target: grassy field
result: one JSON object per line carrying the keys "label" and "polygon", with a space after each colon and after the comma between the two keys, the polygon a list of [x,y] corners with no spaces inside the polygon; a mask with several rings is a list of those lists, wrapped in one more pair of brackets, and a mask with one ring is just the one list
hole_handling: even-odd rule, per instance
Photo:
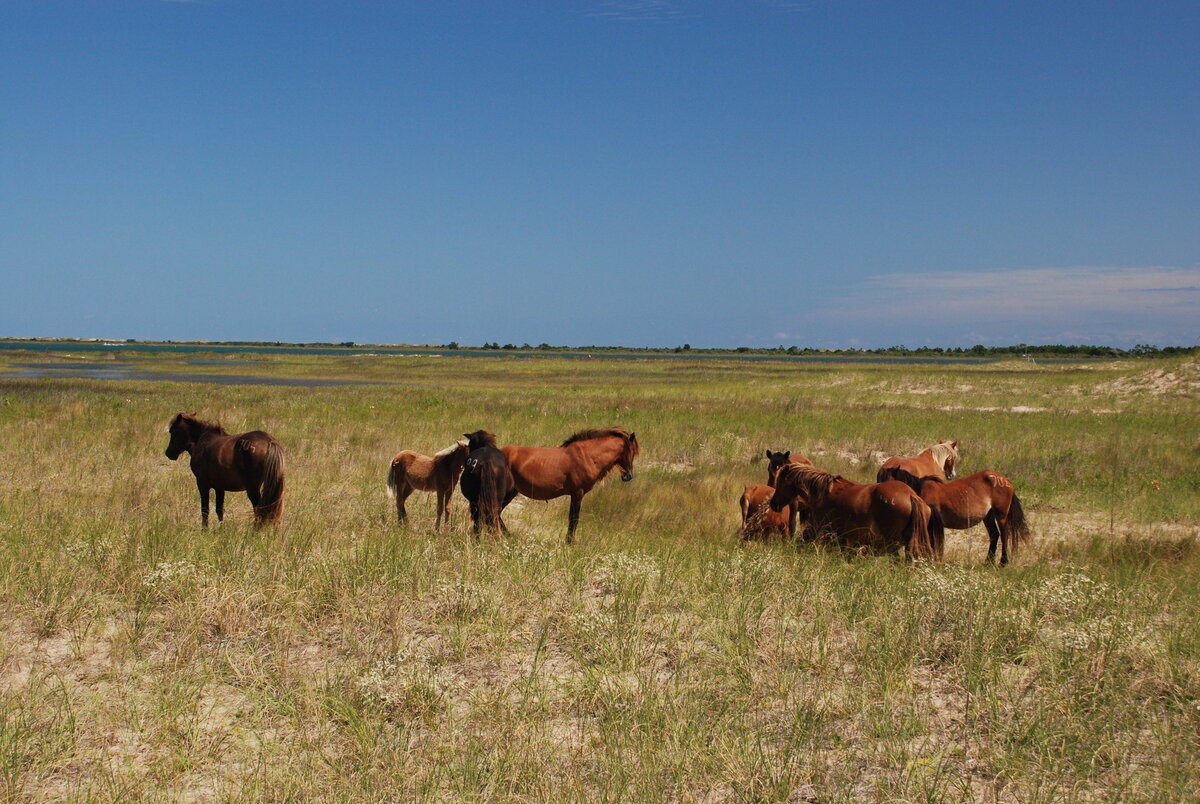
{"label": "grassy field", "polygon": [[[195,369],[207,373],[369,380],[390,384],[315,388],[6,378],[10,355],[0,358],[0,800],[201,801],[321,800],[656,801],[1185,801],[1200,788],[1200,365],[1187,361],[919,366],[498,358],[268,357]],[[868,480],[886,455],[915,452],[941,438],[959,438],[962,474],[990,467],[1012,478],[1034,529],[1034,541],[1007,570],[984,566],[985,531],[950,532],[944,566],[914,565],[774,543],[739,543],[737,501],[744,485],[765,482],[764,449],[790,449],[854,480]],[[586,497],[577,544],[565,547],[566,503],[517,500],[506,513],[510,537],[473,541],[462,497],[454,498],[454,528],[435,534],[433,495],[413,495],[408,527],[397,526],[383,483],[390,457],[402,447],[431,452],[482,426],[506,443],[554,445],[579,428],[618,425],[635,431],[643,448],[632,484],[612,479]],[[165,459],[167,421],[179,410],[222,421],[230,430],[267,429],[288,449],[284,524],[255,532],[245,494],[229,495],[225,524],[201,531],[196,490],[185,462]],[[187,370],[164,356],[158,367]]]}

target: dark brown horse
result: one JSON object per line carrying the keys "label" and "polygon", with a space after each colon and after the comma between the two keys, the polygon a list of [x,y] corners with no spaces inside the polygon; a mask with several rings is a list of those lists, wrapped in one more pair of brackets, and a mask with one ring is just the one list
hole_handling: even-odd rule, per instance
{"label": "dark brown horse", "polygon": [[768,486],[774,488],[777,474],[782,467],[789,464],[815,466],[807,457],[798,454],[793,456],[790,451],[771,452],[768,448],[765,452],[768,462]]}
{"label": "dark brown horse", "polygon": [[763,485],[752,485],[745,488],[739,502],[742,518],[742,540],[749,540],[757,536],[768,536],[777,532],[785,539],[789,539],[793,531],[793,525],[790,506],[785,506],[778,512],[772,511],[769,504],[775,488]]}
{"label": "dark brown horse", "polygon": [[805,513],[809,528],[818,539],[833,537],[839,544],[853,548],[862,548],[877,554],[890,554],[902,547],[910,558],[939,558],[931,539],[930,527],[931,513],[929,506],[909,487],[897,480],[874,484],[859,484],[808,466],[787,464],[777,475],[777,485],[770,502],[771,510],[778,511],[789,505]]}
{"label": "dark brown horse", "polygon": [[583,497],[615,467],[622,469],[622,480],[627,482],[633,479],[633,463],[640,450],[635,434],[618,428],[582,430],[567,439],[557,448],[547,448],[510,445],[503,448],[509,462],[517,490],[525,496],[537,500],[548,500],[567,495],[571,496],[566,543],[573,543]]}
{"label": "dark brown horse", "polygon": [[254,508],[256,525],[279,520],[283,512],[284,480],[284,455],[282,446],[267,433],[258,430],[230,436],[220,425],[207,422],[189,414],[179,413],[171,421],[169,427],[170,440],[164,455],[174,461],[183,452],[189,452],[191,470],[195,476],[200,498],[202,525],[207,525],[209,510],[209,490],[215,490],[217,519],[223,521],[225,491],[245,491]]}
{"label": "dark brown horse", "polygon": [[448,524],[450,519],[450,501],[470,451],[466,440],[461,440],[431,456],[408,450],[400,451],[392,461],[387,478],[387,493],[395,500],[398,520],[403,523],[406,518],[405,502],[414,490],[435,492],[437,496],[437,510],[435,527],[440,528],[444,516]]}
{"label": "dark brown horse", "polygon": [[904,471],[916,477],[935,476],[945,480],[954,480],[957,461],[959,457],[957,446],[959,441],[948,441],[941,439],[939,443],[927,448],[914,457],[894,456],[887,459],[877,473],[877,482],[897,478],[897,471]]}
{"label": "dark brown horse", "polygon": [[1014,559],[1020,547],[1031,538],[1031,533],[1021,505],[1010,480],[997,472],[984,470],[947,483],[936,476],[917,477],[901,472],[896,478],[915,490],[940,517],[946,528],[965,530],[983,521],[990,538],[987,560],[990,564],[994,561],[998,541],[1001,546],[1000,565],[1008,565],[1011,555]]}
{"label": "dark brown horse", "polygon": [[502,519],[502,511],[517,493],[505,453],[496,447],[494,434],[483,430],[472,433],[466,434],[469,453],[461,477],[460,488],[468,503],[475,533],[477,537],[482,523],[495,533],[507,531]]}

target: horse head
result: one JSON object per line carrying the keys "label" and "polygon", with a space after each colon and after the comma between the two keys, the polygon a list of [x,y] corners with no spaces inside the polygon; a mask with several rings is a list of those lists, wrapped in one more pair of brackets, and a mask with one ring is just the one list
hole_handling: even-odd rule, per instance
{"label": "horse head", "polygon": [[170,440],[164,455],[171,460],[176,460],[183,451],[190,451],[195,442],[195,437],[193,433],[193,426],[196,420],[187,414],[180,412],[171,420],[168,430],[170,435]]}
{"label": "horse head", "polygon": [[633,478],[633,464],[634,460],[640,453],[640,447],[636,439],[636,433],[630,433],[625,440],[625,445],[620,456],[617,461],[617,465],[621,468],[622,472],[621,478],[623,482],[630,482]]}
{"label": "horse head", "polygon": [[959,457],[957,448],[958,440],[948,441],[941,439],[938,446],[943,449],[939,450],[943,454],[936,457],[941,463],[946,480],[953,480],[956,476],[956,463]]}
{"label": "horse head", "polygon": [[768,485],[774,487],[779,470],[790,462],[790,451],[772,452],[769,448],[765,452],[768,463]]}

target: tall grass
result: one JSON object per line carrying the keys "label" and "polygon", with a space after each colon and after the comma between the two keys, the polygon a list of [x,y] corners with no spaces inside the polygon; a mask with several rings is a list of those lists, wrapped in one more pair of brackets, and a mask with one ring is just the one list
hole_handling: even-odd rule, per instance
{"label": "tall grass", "polygon": [[[617,361],[308,358],[264,361],[254,373],[372,378],[400,385],[307,389],[142,383],[0,381],[0,799],[22,800],[436,800],[1073,801],[1188,800],[1200,786],[1200,568],[1195,396],[1106,391],[1111,381],[1143,370],[1125,363],[1099,367],[865,367]],[[1014,480],[1036,532],[1014,568],[984,567],[984,532],[950,533],[950,562],[937,568],[771,543],[742,546],[736,535],[741,486],[764,481],[763,449],[791,449],[853,479],[869,479],[880,453],[911,452],[942,437],[961,439],[964,471],[992,467]],[[494,430],[502,443],[555,444],[580,427],[616,425],[636,430],[643,449],[633,484],[607,483],[587,496],[577,545],[565,547],[566,503],[520,500],[505,514],[512,536],[474,541],[459,497],[450,531],[433,532],[433,495],[410,497],[410,527],[398,526],[382,485],[390,457],[401,447],[432,451],[481,426]],[[245,495],[228,495],[225,525],[200,530],[196,490],[186,466],[163,458],[168,419],[180,409],[275,435],[287,448],[288,493],[283,525],[254,531]]]}

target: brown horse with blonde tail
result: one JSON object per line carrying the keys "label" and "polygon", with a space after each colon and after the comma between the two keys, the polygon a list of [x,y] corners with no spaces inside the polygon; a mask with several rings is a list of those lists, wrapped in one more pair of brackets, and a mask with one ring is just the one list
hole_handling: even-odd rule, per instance
{"label": "brown horse with blonde tail", "polygon": [[572,543],[579,520],[582,498],[615,468],[620,468],[622,481],[632,481],[634,460],[641,452],[635,434],[619,428],[582,430],[569,437],[558,447],[547,448],[511,445],[503,447],[518,491],[524,496],[537,500],[548,500],[570,495],[570,505],[566,543]]}
{"label": "brown horse with blonde tail", "polygon": [[223,521],[225,491],[245,491],[253,506],[256,525],[280,520],[283,510],[284,482],[284,455],[282,446],[266,432],[252,431],[235,435],[228,434],[220,425],[204,421],[192,415],[179,413],[169,423],[170,439],[165,456],[174,461],[184,452],[190,453],[190,467],[196,479],[200,500],[202,525],[207,527],[209,511],[209,492],[214,489],[217,520]]}
{"label": "brown horse with blonde tail", "polygon": [[1031,533],[1020,502],[1010,480],[997,472],[985,470],[948,482],[935,476],[915,477],[902,471],[896,478],[913,488],[940,517],[946,528],[965,530],[983,521],[990,538],[987,562],[994,563],[998,541],[1001,547],[1000,566],[1008,565],[1011,555],[1014,559],[1020,547],[1030,539]]}
{"label": "brown horse with blonde tail", "polygon": [[911,559],[942,558],[930,531],[941,526],[933,520],[930,508],[911,488],[896,480],[873,484],[859,484],[808,466],[785,465],[777,474],[775,491],[770,502],[771,509],[778,512],[788,505],[805,513],[809,529],[818,539],[829,538],[846,547],[865,549],[876,554],[892,554],[902,547]]}
{"label": "brown horse with blonde tail", "polygon": [[389,496],[395,500],[398,521],[405,522],[407,515],[405,503],[414,490],[437,493],[437,507],[435,528],[440,528],[444,517],[448,525],[450,520],[450,501],[464,467],[469,451],[467,440],[460,440],[431,456],[409,450],[400,451],[393,459],[387,475],[387,489]]}
{"label": "brown horse with blonde tail", "polygon": [[941,439],[939,443],[927,448],[914,457],[895,456],[887,459],[877,473],[877,483],[890,479],[895,479],[898,471],[904,471],[915,477],[935,476],[945,480],[953,480],[955,476],[955,468],[959,457],[957,440],[949,441]]}

